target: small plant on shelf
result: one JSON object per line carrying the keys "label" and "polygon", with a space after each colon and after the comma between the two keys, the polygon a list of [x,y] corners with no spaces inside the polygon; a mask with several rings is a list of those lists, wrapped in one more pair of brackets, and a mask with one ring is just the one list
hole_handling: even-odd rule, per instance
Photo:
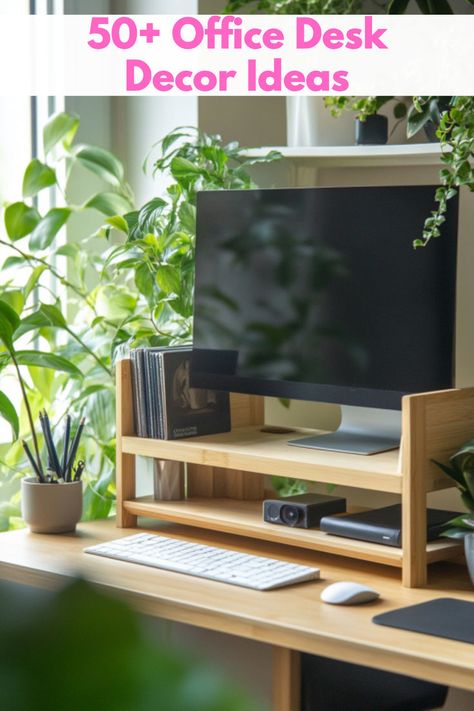
{"label": "small plant on shelf", "polygon": [[474,439],[471,439],[462,446],[460,450],[450,457],[449,466],[437,461],[434,462],[440,469],[452,479],[460,493],[463,504],[467,510],[467,514],[463,514],[449,522],[449,527],[442,535],[446,537],[456,539],[461,539],[470,533],[474,533]]}

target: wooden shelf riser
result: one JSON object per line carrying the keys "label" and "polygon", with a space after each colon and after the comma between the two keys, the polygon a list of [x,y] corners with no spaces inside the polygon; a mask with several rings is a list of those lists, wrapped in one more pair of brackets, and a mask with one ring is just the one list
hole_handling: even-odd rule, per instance
{"label": "wooden shelf riser", "polygon": [[[289,447],[285,437],[262,434],[264,399],[259,397],[231,394],[233,431],[229,433],[175,442],[134,437],[130,361],[122,361],[117,368],[117,520],[119,526],[136,526],[138,516],[149,516],[197,527],[282,543],[401,568],[403,584],[409,587],[424,586],[427,580],[427,563],[458,557],[460,548],[449,542],[426,545],[426,492],[450,487],[451,481],[439,473],[432,460],[445,461],[474,431],[474,389],[454,390],[403,397],[403,431],[401,461],[396,451],[369,457],[307,450]],[[293,539],[283,527],[265,528],[254,519],[219,516],[209,513],[166,508],[170,502],[145,502],[135,499],[135,477],[134,460],[136,455],[186,462],[188,466],[188,496],[191,503],[202,497],[214,500],[214,509],[228,497],[247,505],[264,497],[264,475],[273,475],[401,495],[404,541],[402,550],[345,539],[336,542],[323,534],[310,536],[297,533]]]}

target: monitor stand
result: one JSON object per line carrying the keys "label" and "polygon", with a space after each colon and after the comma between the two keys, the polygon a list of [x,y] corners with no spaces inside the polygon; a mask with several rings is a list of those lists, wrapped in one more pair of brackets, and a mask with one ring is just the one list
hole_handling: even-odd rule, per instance
{"label": "monitor stand", "polygon": [[368,455],[398,448],[400,444],[401,432],[401,411],[349,406],[342,405],[342,418],[339,428],[334,432],[289,441],[288,444],[295,446],[355,454]]}

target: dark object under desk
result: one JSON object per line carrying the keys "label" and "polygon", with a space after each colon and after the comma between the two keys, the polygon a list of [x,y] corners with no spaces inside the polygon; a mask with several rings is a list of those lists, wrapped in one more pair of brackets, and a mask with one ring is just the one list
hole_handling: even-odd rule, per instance
{"label": "dark object under desk", "polygon": [[301,711],[425,711],[442,707],[446,699],[448,687],[404,676],[327,658],[304,654],[302,658],[302,680]]}

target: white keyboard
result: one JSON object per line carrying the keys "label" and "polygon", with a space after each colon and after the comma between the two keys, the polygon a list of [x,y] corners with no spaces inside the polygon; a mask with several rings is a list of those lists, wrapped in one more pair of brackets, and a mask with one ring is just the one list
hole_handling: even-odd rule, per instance
{"label": "white keyboard", "polygon": [[158,568],[259,590],[268,590],[319,578],[319,569],[285,562],[267,557],[247,554],[221,548],[204,545],[153,534],[141,533],[86,548],[83,552]]}

